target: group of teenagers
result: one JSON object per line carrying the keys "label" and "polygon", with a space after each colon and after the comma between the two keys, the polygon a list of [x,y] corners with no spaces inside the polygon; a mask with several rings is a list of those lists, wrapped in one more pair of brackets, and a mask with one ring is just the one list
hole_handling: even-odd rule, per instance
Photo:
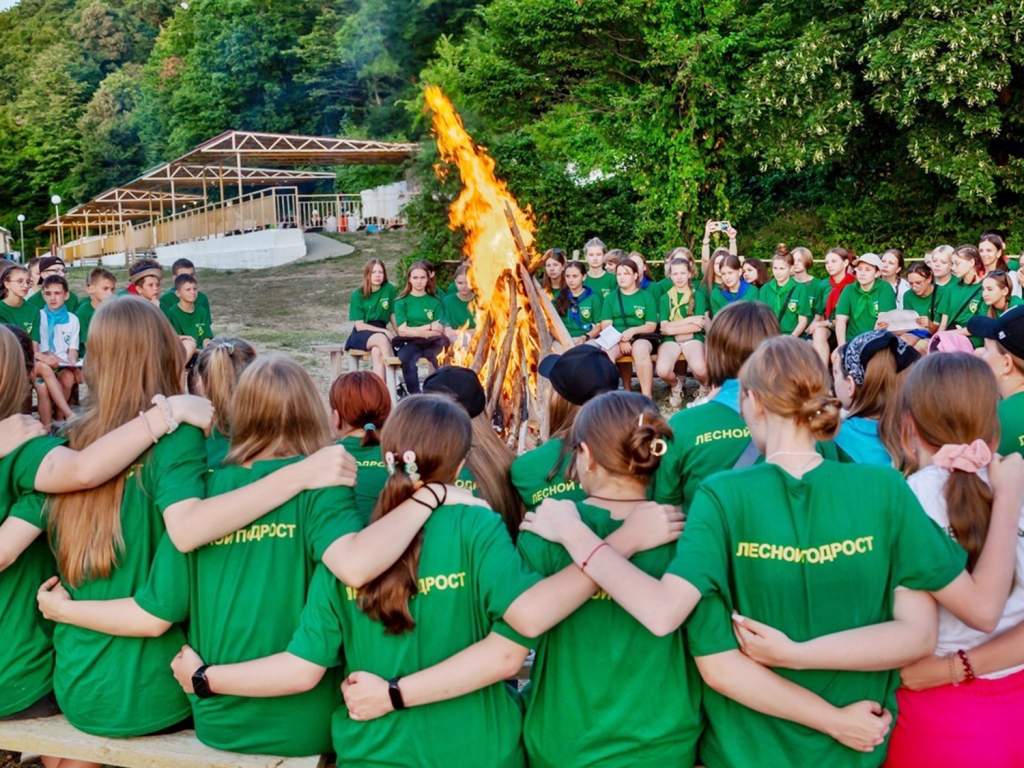
{"label": "group of teenagers", "polygon": [[74,417],[73,396],[76,386],[83,383],[82,367],[91,320],[102,303],[114,295],[134,295],[147,299],[160,308],[178,334],[189,360],[194,361],[197,352],[212,339],[212,317],[207,296],[198,290],[195,265],[188,259],[179,259],[172,265],[173,287],[162,292],[163,268],[155,260],[138,260],[129,268],[129,285],[118,293],[116,276],[108,269],[96,267],[87,275],[84,300],[70,289],[65,261],[56,255],[32,259],[25,265],[0,259],[0,322],[18,328],[27,335],[33,346],[34,370],[33,386],[36,394],[40,421],[48,429],[61,426],[66,420]]}
{"label": "group of teenagers", "polygon": [[[940,345],[922,355],[904,338],[874,326],[845,337],[826,363],[812,345],[785,332],[777,312],[765,302],[726,301],[704,332],[707,401],[666,418],[648,395],[619,390],[618,369],[605,349],[585,343],[543,357],[538,368],[549,433],[540,445],[515,457],[494,429],[481,385],[472,370],[442,365],[396,406],[373,371],[346,373],[331,383],[327,406],[309,374],[293,359],[257,352],[241,338],[216,336],[199,351],[187,395],[182,382],[188,353],[168,318],[144,296],[102,301],[90,323],[84,409],[54,438],[21,410],[36,375],[35,348],[12,326],[0,327],[0,606],[0,720],[64,714],[72,725],[93,735],[128,737],[194,728],[199,741],[222,750],[289,756],[335,753],[338,766],[709,766],[1012,766],[1024,764],[1024,745],[1016,735],[1024,704],[1024,307],[967,321],[968,338],[982,340],[979,354]],[[47,768],[90,768],[82,761],[44,756]],[[535,649],[526,689],[510,683]],[[427,269],[411,296],[422,299],[431,278]]]}

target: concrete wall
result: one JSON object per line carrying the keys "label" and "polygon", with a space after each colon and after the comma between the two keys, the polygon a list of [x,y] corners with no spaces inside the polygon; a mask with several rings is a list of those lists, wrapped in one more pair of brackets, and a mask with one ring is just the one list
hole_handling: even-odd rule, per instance
{"label": "concrete wall", "polygon": [[259,269],[282,265],[306,256],[306,246],[302,229],[270,229],[234,236],[156,247],[157,260],[168,268],[177,258],[188,258],[200,269]]}

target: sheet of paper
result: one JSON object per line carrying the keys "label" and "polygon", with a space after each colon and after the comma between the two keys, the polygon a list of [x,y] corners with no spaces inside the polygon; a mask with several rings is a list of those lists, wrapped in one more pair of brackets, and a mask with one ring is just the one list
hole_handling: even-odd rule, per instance
{"label": "sheet of paper", "polygon": [[596,338],[597,343],[604,349],[608,350],[618,344],[623,335],[612,326],[607,326]]}
{"label": "sheet of paper", "polygon": [[918,324],[917,320],[918,316],[916,312],[912,310],[892,310],[879,313],[878,320],[888,324],[887,330],[896,334],[918,329],[922,328]]}

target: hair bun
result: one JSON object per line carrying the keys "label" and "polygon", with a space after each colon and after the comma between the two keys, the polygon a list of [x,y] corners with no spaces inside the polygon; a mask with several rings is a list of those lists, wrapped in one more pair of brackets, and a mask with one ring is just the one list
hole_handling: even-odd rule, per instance
{"label": "hair bun", "polygon": [[649,423],[645,418],[645,423],[635,427],[629,441],[628,447],[631,469],[641,475],[649,475],[654,473],[659,466],[666,447],[665,440],[671,434],[663,420],[659,419],[653,423]]}
{"label": "hair bun", "polygon": [[824,396],[811,397],[803,403],[800,413],[800,418],[806,422],[817,440],[831,441],[838,432],[841,423],[840,408],[840,402],[835,398]]}

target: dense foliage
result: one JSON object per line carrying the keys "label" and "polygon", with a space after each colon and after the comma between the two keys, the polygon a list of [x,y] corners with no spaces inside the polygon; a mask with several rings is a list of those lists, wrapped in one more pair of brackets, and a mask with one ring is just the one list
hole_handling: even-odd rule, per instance
{"label": "dense foliage", "polygon": [[[331,4],[302,0],[24,0],[0,18],[0,223],[13,229],[18,211],[41,221],[50,193],[77,203],[228,128],[418,139],[430,131],[417,98],[422,81],[437,82],[454,98],[474,135],[490,149],[512,190],[536,212],[540,244],[579,247],[589,235],[659,255],[666,247],[698,241],[705,218],[728,218],[740,228],[741,251],[761,255],[779,241],[820,249],[837,242],[861,248],[898,245],[913,249],[974,239],[983,227],[1008,230],[1015,251],[1024,245],[1016,235],[1024,188],[1024,0],[705,0],[346,0]],[[457,254],[458,240],[445,227],[445,202],[458,192],[455,173],[437,181],[430,169],[437,156],[428,142],[414,167],[426,190],[411,212],[426,254],[437,257]],[[345,172],[345,185],[388,179],[376,170]]]}

